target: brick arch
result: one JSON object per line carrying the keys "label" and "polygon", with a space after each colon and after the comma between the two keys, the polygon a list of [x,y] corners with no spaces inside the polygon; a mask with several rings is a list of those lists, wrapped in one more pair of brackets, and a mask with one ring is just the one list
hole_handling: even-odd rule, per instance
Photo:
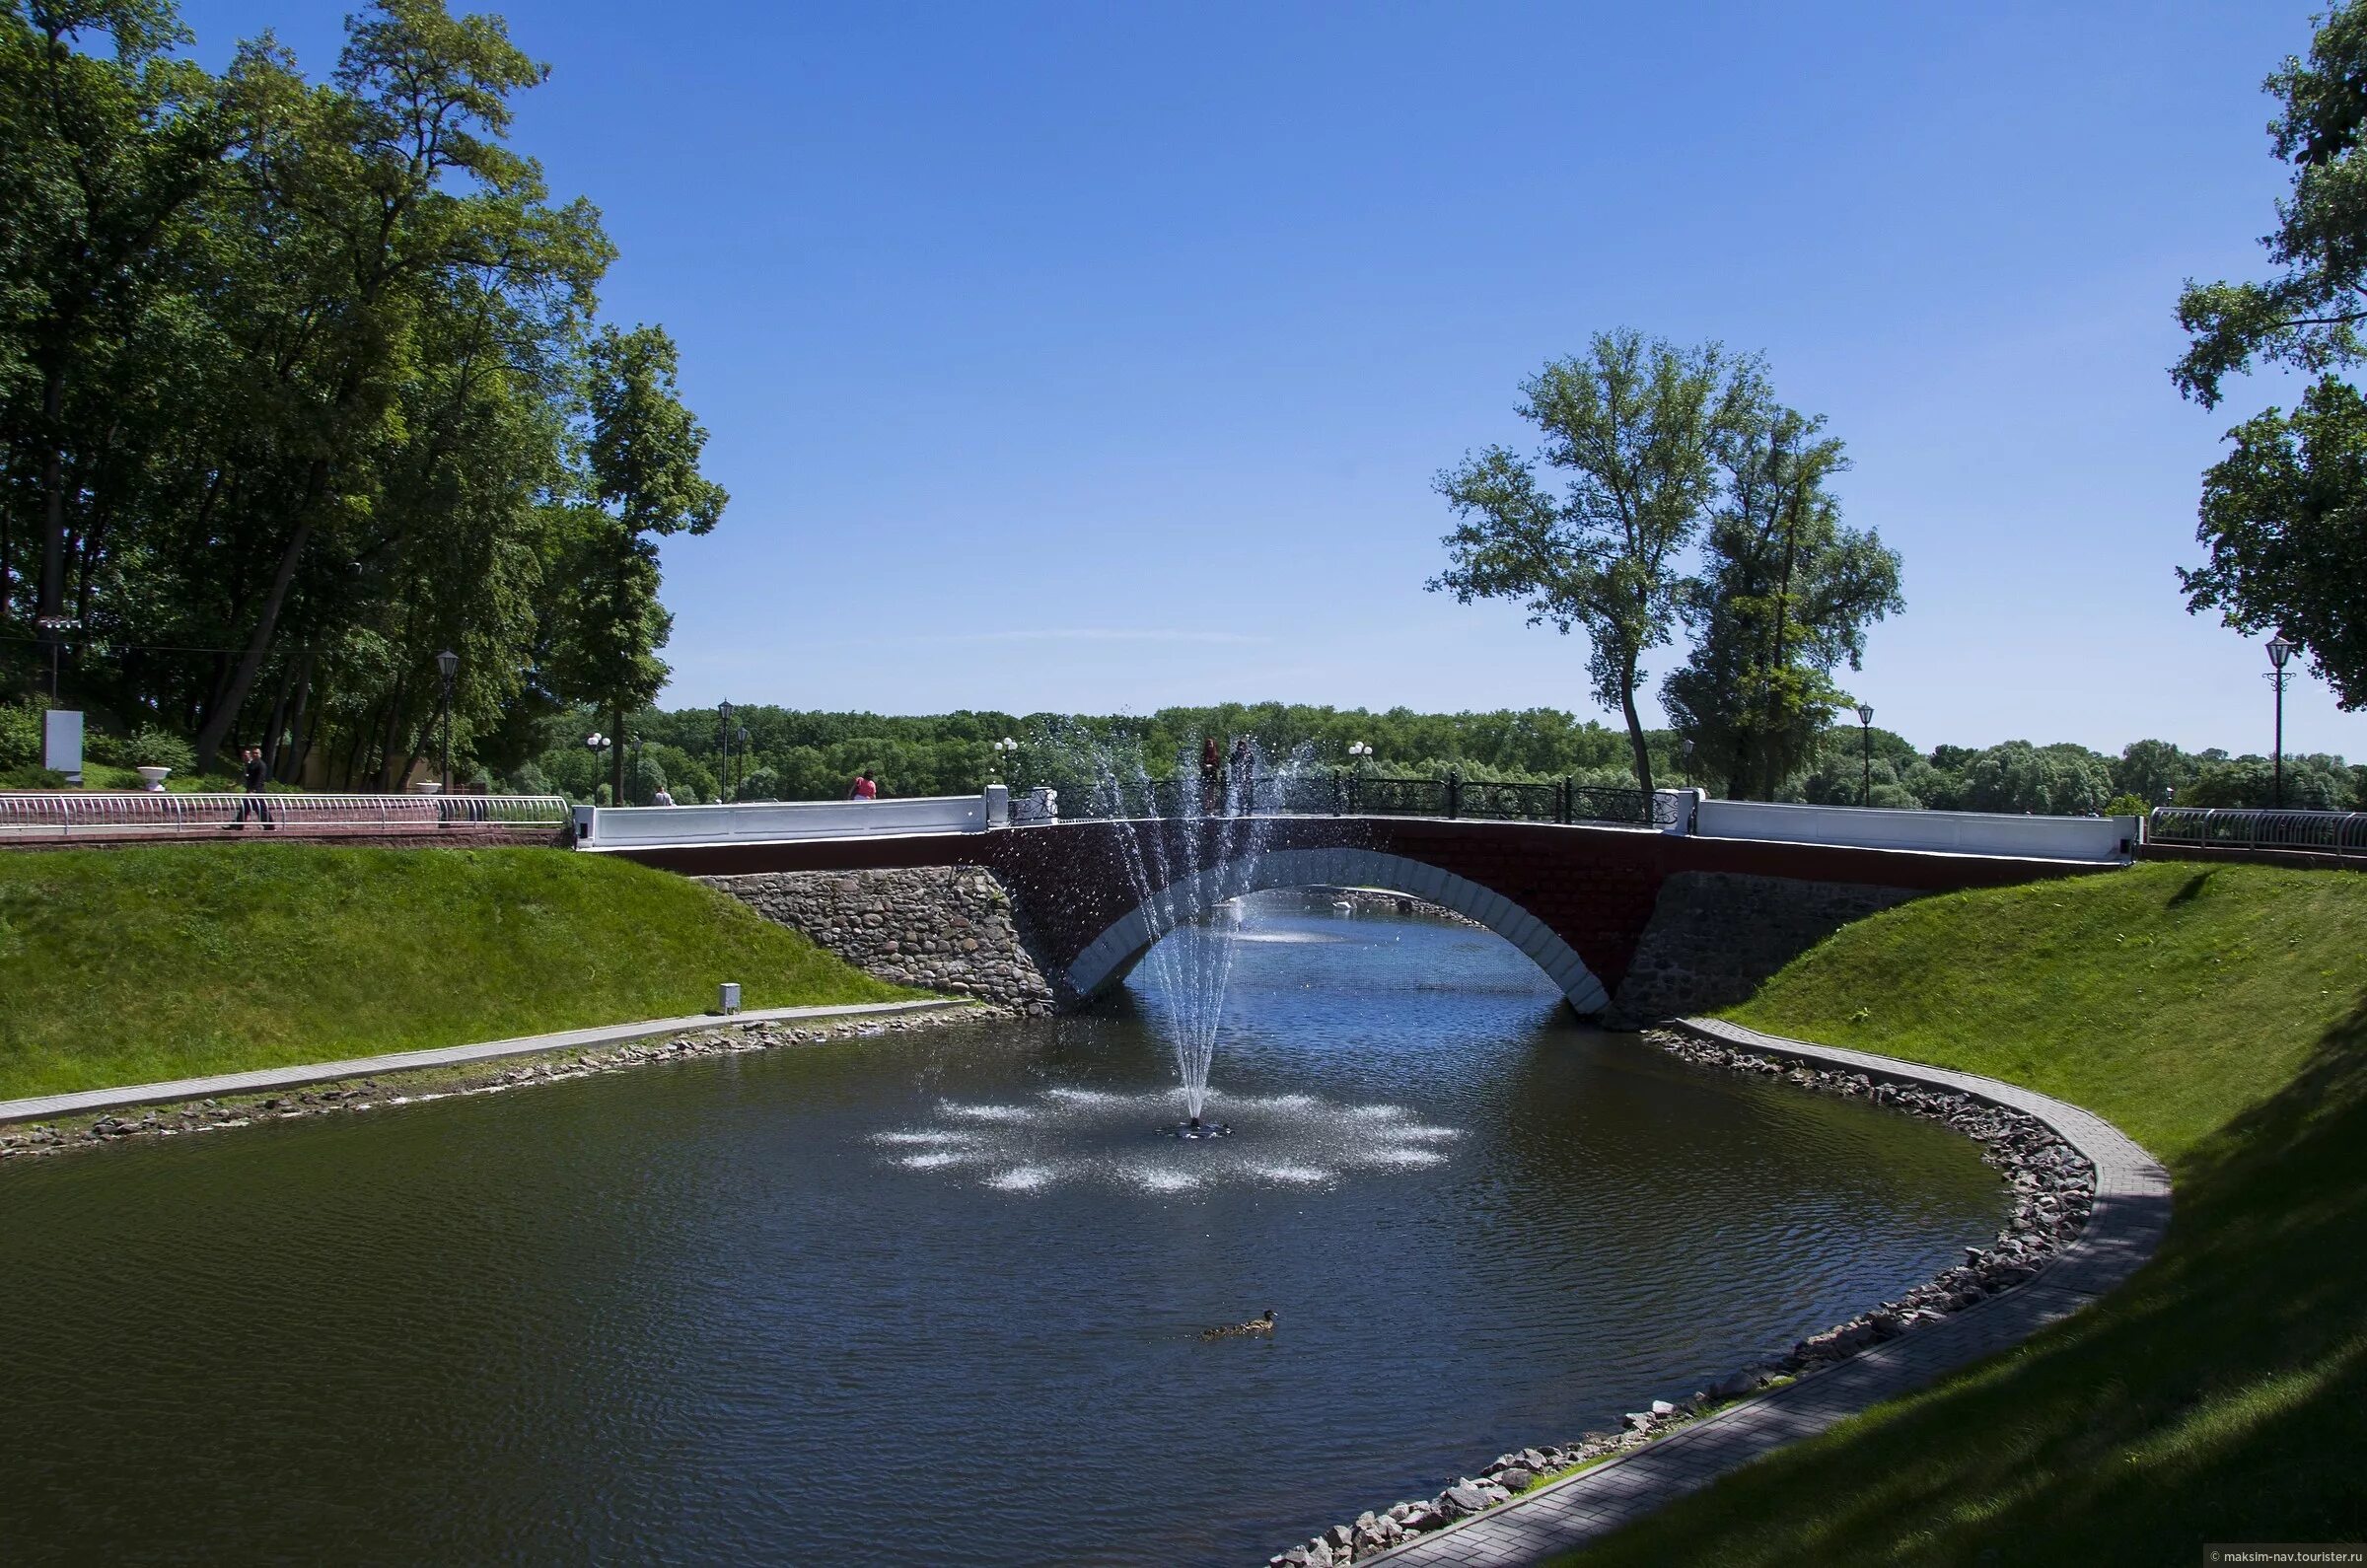
{"label": "brick arch", "polygon": [[1103,929],[1067,966],[1064,978],[1073,995],[1092,996],[1118,983],[1150,946],[1177,924],[1173,911],[1208,910],[1228,898],[1267,890],[1316,886],[1372,887],[1423,899],[1473,920],[1505,939],[1540,965],[1577,1012],[1596,1015],[1611,1005],[1607,987],[1566,941],[1534,915],[1481,884],[1424,862],[1372,848],[1341,847],[1318,849],[1280,849],[1225,861],[1173,884],[1169,891],[1137,904]]}

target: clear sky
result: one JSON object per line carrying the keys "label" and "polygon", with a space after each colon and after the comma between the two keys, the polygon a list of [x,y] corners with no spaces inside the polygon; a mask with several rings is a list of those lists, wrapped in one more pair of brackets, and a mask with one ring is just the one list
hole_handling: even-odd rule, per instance
{"label": "clear sky", "polygon": [[[524,104],[516,136],[564,193],[589,194],[623,252],[605,293],[611,320],[663,321],[682,345],[684,395],[712,433],[708,468],[734,495],[717,534],[666,549],[674,706],[728,698],[820,708],[1143,711],[1170,703],[1273,699],[1432,709],[1555,705],[1589,713],[1582,649],[1501,606],[1465,607],[1423,591],[1449,521],[1430,478],[1477,444],[1526,441],[1516,383],[1609,325],[1765,353],[1785,400],[1828,415],[1856,463],[1841,484],[1848,517],[1903,552],[1907,606],[1843,683],[1917,744],[2074,740],[2112,749],[2140,737],[2264,752],[2271,706],[2259,645],[2184,610],[2173,566],[2193,564],[2196,482],[2232,423],[2289,389],[2241,385],[2217,413],[2182,402],[2164,372],[2183,346],[2172,309],[2183,278],[2257,275],[2283,171],[2267,155],[2260,78],[2305,41],[2316,1],[1764,5],[857,4],[510,0],[512,34],[554,72]],[[314,0],[184,0],[207,61],[267,25],[325,75],[345,6]],[[2307,677],[2287,697],[2288,748],[2367,756],[2367,724]]]}

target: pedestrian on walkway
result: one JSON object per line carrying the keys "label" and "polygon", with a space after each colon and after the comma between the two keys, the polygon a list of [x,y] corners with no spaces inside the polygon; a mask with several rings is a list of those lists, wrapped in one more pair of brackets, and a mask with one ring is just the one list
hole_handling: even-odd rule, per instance
{"label": "pedestrian on walkway", "polygon": [[654,792],[652,805],[662,807],[673,807],[676,803],[674,798],[665,785],[660,784]]}
{"label": "pedestrian on walkway", "polygon": [[245,794],[232,826],[233,830],[242,830],[251,815],[259,818],[266,830],[275,829],[276,825],[269,809],[266,797],[267,772],[258,748],[248,747],[242,751],[242,777]]}
{"label": "pedestrian on walkway", "polygon": [[1201,816],[1215,816],[1221,811],[1223,798],[1222,758],[1217,739],[1212,735],[1204,738],[1200,760]]}
{"label": "pedestrian on walkway", "polygon": [[868,770],[859,772],[852,786],[848,797],[850,801],[874,801],[878,794],[878,786]]}

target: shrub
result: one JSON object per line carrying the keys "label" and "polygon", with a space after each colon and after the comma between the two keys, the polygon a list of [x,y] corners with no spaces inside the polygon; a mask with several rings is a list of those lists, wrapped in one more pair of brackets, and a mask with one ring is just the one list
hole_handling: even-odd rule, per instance
{"label": "shrub", "polygon": [[0,769],[28,767],[37,764],[40,759],[42,713],[47,705],[36,699],[0,705]]}
{"label": "shrub", "polygon": [[194,750],[190,743],[172,733],[152,725],[141,725],[122,747],[128,765],[162,767],[184,773],[194,770],[196,763]]}
{"label": "shrub", "polygon": [[2106,816],[2147,816],[2150,809],[2142,798],[2133,793],[2123,792],[2106,803],[2102,814]]}

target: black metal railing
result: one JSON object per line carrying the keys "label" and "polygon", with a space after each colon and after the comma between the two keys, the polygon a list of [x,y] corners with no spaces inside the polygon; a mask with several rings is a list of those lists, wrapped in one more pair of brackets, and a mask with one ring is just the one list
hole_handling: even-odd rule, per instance
{"label": "black metal railing", "polygon": [[1639,790],[1582,786],[1567,778],[1546,782],[1472,781],[1461,778],[1392,777],[1335,772],[1303,771],[1236,780],[1224,773],[1209,781],[1191,776],[1108,783],[1092,791],[1062,791],[1058,810],[1061,819],[1316,816],[1395,816],[1489,820],[1672,826],[1678,802]]}
{"label": "black metal railing", "polygon": [[2217,848],[2296,851],[2367,858],[2367,813],[2184,808],[2164,807],[2150,813],[2146,837],[2152,843]]}

